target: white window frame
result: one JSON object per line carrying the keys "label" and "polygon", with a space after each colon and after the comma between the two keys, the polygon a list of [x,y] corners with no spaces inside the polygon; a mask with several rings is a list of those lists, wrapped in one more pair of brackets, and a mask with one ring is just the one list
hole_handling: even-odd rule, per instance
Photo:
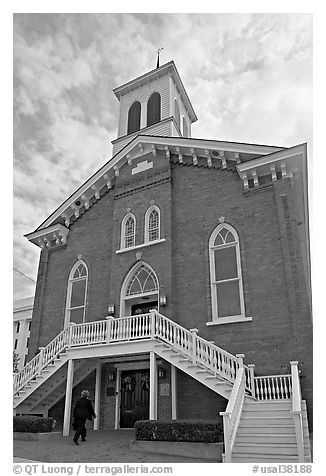
{"label": "white window frame", "polygon": [[[87,297],[88,285],[88,280],[89,276],[87,264],[83,260],[79,259],[73,266],[69,274],[67,292],[66,304],[65,313],[65,323],[64,327],[67,327],[70,322],[71,310],[83,308],[83,323],[85,322],[86,314]],[[79,306],[71,308],[71,300],[73,283],[84,280],[87,281],[86,282],[85,287],[84,304],[83,306]],[[81,264],[85,267],[86,271],[86,275],[79,278],[73,278],[74,274],[76,270]]]}
{"label": "white window frame", "polygon": [[[120,249],[124,250],[125,249],[133,248],[135,246],[136,232],[136,218],[134,214],[129,212],[124,217],[121,224],[121,234]],[[133,244],[129,246],[124,246],[126,245],[125,241],[126,235],[126,223],[129,218],[132,218],[134,222]]]}
{"label": "white window frame", "polygon": [[[161,215],[160,208],[155,205],[151,205],[147,210],[145,214],[145,218],[144,239],[144,243],[148,244],[149,243],[154,243],[159,241],[161,237]],[[155,240],[149,240],[149,220],[150,214],[154,211],[152,210],[156,210],[158,214],[158,238]]]}
{"label": "white window frame", "polygon": [[[243,285],[239,238],[235,229],[230,225],[226,223],[221,223],[215,228],[210,237],[209,242],[209,255],[210,273],[211,293],[212,315],[212,323],[206,323],[207,325],[218,324],[233,322],[237,322],[245,320],[252,320],[251,318],[245,316],[245,307],[243,289]],[[230,247],[236,247],[237,272],[238,278],[232,279],[232,281],[238,281],[239,285],[240,315],[235,315],[219,317],[218,314],[217,284],[222,282],[226,282],[228,280],[216,281],[215,266],[215,259],[214,254],[216,249],[224,249]],[[227,229],[233,236],[235,240],[234,242],[220,245],[214,245],[217,236],[223,228]]]}

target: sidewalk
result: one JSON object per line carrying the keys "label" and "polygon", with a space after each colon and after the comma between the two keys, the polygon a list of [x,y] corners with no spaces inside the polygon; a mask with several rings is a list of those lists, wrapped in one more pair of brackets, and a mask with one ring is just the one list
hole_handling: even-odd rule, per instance
{"label": "sidewalk", "polygon": [[14,461],[21,459],[27,461],[36,461],[48,463],[206,463],[210,461],[202,459],[195,459],[178,456],[158,455],[147,453],[132,451],[130,448],[130,441],[134,439],[134,430],[100,430],[96,431],[92,430],[88,430],[87,437],[87,441],[76,446],[72,441],[73,433],[68,437],[63,437],[59,435],[50,439],[42,441],[29,441],[13,440],[13,449]]}

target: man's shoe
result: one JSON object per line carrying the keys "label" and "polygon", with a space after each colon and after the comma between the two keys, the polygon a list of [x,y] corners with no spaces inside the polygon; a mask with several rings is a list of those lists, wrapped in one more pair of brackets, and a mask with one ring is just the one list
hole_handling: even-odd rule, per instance
{"label": "man's shoe", "polygon": [[77,441],[73,439],[73,441],[75,445],[79,445],[78,441]]}
{"label": "man's shoe", "polygon": [[87,441],[86,438],[85,438],[80,441],[85,442]]}

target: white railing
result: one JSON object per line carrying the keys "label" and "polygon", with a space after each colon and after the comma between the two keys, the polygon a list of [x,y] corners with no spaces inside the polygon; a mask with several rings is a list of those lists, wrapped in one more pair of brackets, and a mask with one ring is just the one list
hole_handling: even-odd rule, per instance
{"label": "white railing", "polygon": [[295,428],[297,448],[298,452],[298,462],[305,462],[304,451],[304,444],[303,429],[302,416],[301,399],[302,401],[300,382],[299,378],[298,363],[297,361],[290,361],[291,367],[292,391],[292,414]]}
{"label": "white railing", "polygon": [[267,400],[286,399],[290,399],[292,394],[292,390],[291,375],[273,375],[269,376],[258,376],[254,377],[254,385],[255,397],[259,400]]}
{"label": "white railing", "polygon": [[41,373],[42,369],[50,363],[66,348],[69,338],[69,328],[64,330],[45,347],[41,348],[40,352],[30,361],[28,362],[22,370],[14,375],[13,386],[14,394],[20,390],[29,382]]}
{"label": "white railing", "polygon": [[242,365],[242,360],[243,356],[239,355],[238,357],[240,361],[240,366],[230,397],[227,407],[225,412],[220,412],[220,415],[223,416],[224,442],[224,458],[225,463],[230,463],[232,460],[232,452],[237,431],[239,424],[242,411],[245,394],[246,384],[246,379],[245,370]]}
{"label": "white railing", "polygon": [[[236,379],[239,368],[239,362],[236,357],[213,344],[198,336],[195,329],[190,331],[155,311],[145,314],[114,319],[110,317],[105,320],[78,324],[71,323],[68,328],[62,331],[56,338],[40,351],[14,378],[14,393],[16,393],[35,377],[56,357],[67,347],[89,346],[99,344],[107,344],[111,342],[127,341],[139,339],[157,338],[167,343],[187,356],[196,364],[201,364],[215,374],[233,383]],[[252,394],[252,381],[248,367],[243,366],[246,390]]]}
{"label": "white railing", "polygon": [[[155,313],[155,337],[165,341],[175,348],[181,351],[193,360],[194,363],[201,364],[210,370],[216,375],[220,376],[233,383],[236,379],[236,376],[239,369],[239,362],[236,357],[213,344],[198,336],[195,328],[192,332],[175,323],[175,322],[156,312]],[[245,387],[248,392],[252,393],[252,388],[249,368],[243,365],[245,377]]]}

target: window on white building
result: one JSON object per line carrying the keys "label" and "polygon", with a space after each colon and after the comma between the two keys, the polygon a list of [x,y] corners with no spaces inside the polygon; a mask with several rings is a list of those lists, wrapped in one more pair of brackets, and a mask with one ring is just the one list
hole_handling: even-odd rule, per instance
{"label": "window on white building", "polygon": [[160,239],[160,210],[157,206],[153,205],[147,211],[145,215],[145,243],[155,241]]}
{"label": "window on white building", "polygon": [[230,225],[222,222],[213,232],[210,238],[209,245],[211,288],[212,310],[213,321],[217,321],[222,318],[228,318],[245,317],[241,264],[239,240],[236,230]]}
{"label": "window on white building", "polygon": [[78,260],[73,267],[71,271],[69,276],[67,293],[66,316],[65,323],[73,322],[78,324],[85,322],[86,308],[86,302],[88,278],[88,272],[86,264],[82,260]]}
{"label": "window on white building", "polygon": [[130,213],[129,213],[123,218],[121,228],[121,249],[129,248],[135,246],[136,223],[136,220],[134,215]]}
{"label": "window on white building", "polygon": [[128,112],[128,121],[127,134],[130,134],[136,132],[140,130],[141,110],[141,105],[139,101],[135,101],[131,106]]}
{"label": "window on white building", "polygon": [[149,126],[157,123],[160,122],[161,118],[161,97],[159,93],[158,92],[153,92],[148,100],[147,107],[147,126]]}

